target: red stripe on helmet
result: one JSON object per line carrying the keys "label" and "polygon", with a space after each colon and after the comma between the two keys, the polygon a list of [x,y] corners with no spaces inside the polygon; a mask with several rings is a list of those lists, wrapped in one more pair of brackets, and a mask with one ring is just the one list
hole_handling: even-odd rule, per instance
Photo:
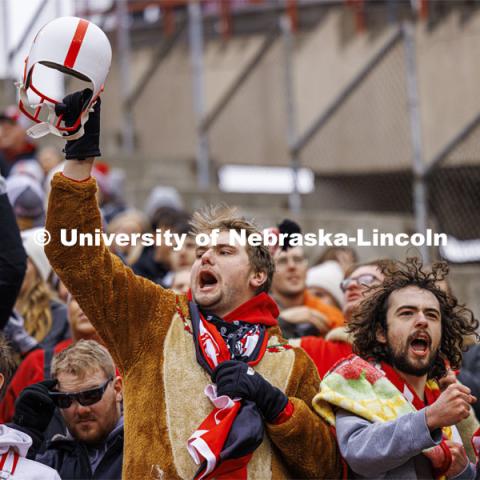
{"label": "red stripe on helmet", "polygon": [[88,20],[80,19],[75,32],[68,51],[64,61],[64,66],[68,68],[73,68],[77,58],[80,49],[89,24]]}

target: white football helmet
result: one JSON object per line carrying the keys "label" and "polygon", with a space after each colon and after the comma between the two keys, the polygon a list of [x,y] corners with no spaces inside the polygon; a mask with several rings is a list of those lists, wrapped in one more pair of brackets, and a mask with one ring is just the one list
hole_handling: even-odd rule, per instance
{"label": "white football helmet", "polygon": [[[72,140],[83,136],[83,126],[88,119],[88,115],[101,92],[110,67],[112,54],[110,43],[106,35],[99,27],[87,20],[75,17],[60,17],[49,22],[37,33],[28,56],[25,61],[25,66],[23,83],[16,83],[20,93],[19,108],[26,116],[36,123],[26,132],[35,139],[51,133],[61,136],[67,136]],[[33,84],[33,72],[37,64],[54,69],[92,84],[93,93],[82,109],[81,113],[73,125],[67,127],[62,119],[63,115],[57,116],[55,112],[55,105],[63,100],[52,98],[43,93],[41,87]],[[29,90],[40,97],[40,103],[31,104],[28,95]]]}

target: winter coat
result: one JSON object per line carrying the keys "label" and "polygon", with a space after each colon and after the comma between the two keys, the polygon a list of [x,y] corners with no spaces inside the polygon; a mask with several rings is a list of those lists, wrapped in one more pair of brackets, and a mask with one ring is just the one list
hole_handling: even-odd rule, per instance
{"label": "winter coat", "polygon": [[[97,448],[95,452],[91,450],[83,443],[75,440],[69,435],[66,436],[58,435],[49,442],[45,453],[37,456],[36,460],[57,470],[60,474],[62,480],[120,480],[122,477],[123,443],[124,437],[123,420],[110,434],[104,443]],[[97,451],[102,451],[103,457],[93,470],[90,459],[100,452]]]}
{"label": "winter coat", "polygon": [[7,194],[0,190],[0,223],[1,227],[0,242],[0,327],[1,331],[8,321],[24,278],[26,267],[27,257],[22,242],[19,231],[12,208],[9,202]]}

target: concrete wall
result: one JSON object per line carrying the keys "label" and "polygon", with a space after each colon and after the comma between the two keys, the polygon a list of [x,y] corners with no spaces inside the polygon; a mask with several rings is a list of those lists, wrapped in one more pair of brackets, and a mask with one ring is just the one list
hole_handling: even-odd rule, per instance
{"label": "concrete wall", "polygon": [[[275,222],[288,215],[285,196],[246,195],[226,195],[213,188],[210,192],[200,193],[195,188],[195,121],[193,111],[191,65],[185,37],[155,73],[134,108],[138,153],[135,159],[120,159],[116,162],[128,170],[129,194],[140,207],[151,186],[160,183],[177,185],[184,194],[189,207],[196,208],[206,203],[224,200],[241,206],[265,223]],[[321,175],[391,172],[409,168],[412,163],[411,137],[406,88],[405,55],[403,42],[399,43],[334,115],[329,123],[302,153],[301,161]],[[480,110],[479,89],[480,65],[477,60],[480,43],[480,13],[473,11],[465,24],[458,11],[453,10],[430,30],[424,22],[415,25],[416,55],[424,158],[427,162]],[[278,39],[255,71],[248,79],[212,128],[210,135],[211,155],[215,165],[226,163],[285,165],[289,161],[287,151],[282,38]],[[349,10],[330,7],[314,29],[296,35],[293,76],[298,132],[303,132],[384,44],[398,26],[385,24],[375,32],[354,36],[344,29]],[[331,197],[330,205],[350,191],[346,183],[346,190],[325,189],[305,199],[306,208],[300,220],[308,231],[323,227],[335,232],[377,228],[394,233],[413,229],[412,217],[361,211],[353,213],[325,210],[322,194]],[[219,39],[207,41],[205,51],[205,88],[207,109],[211,110],[261,44],[263,38],[257,34],[233,37],[226,43]],[[113,160],[119,155],[118,138],[121,122],[117,68],[114,64],[104,96],[103,149]],[[455,266],[451,276],[457,295],[480,313],[480,278],[477,266]],[[478,164],[480,146],[476,130],[451,156],[447,165]],[[132,74],[138,79],[158,43],[153,41],[133,51]],[[401,258],[413,253],[403,249],[383,250],[362,247],[359,251],[362,260],[387,255]]]}
{"label": "concrete wall", "polygon": [[[337,173],[396,170],[411,165],[411,134],[407,105],[404,49],[401,41],[338,111],[327,125],[303,152],[302,161],[321,173]],[[429,159],[464,125],[478,112],[479,87],[477,79],[480,73],[476,56],[480,46],[480,14],[472,15],[468,24],[461,23],[457,12],[453,11],[431,32],[424,23],[417,23],[415,33],[417,53],[418,81],[425,158]],[[280,37],[213,126],[210,137],[212,157],[216,164],[229,163],[284,165],[288,163],[286,129],[282,38]],[[397,26],[382,29],[378,35],[361,35],[346,43],[341,32],[346,12],[341,8],[331,8],[313,31],[298,34],[295,39],[294,86],[298,131],[302,133],[379,49]],[[135,122],[139,151],[142,155],[191,160],[195,155],[195,121],[193,117],[191,68],[189,53],[184,38],[155,73],[134,108]],[[207,111],[212,108],[259,46],[263,38],[253,35],[234,37],[225,43],[220,40],[208,40],[205,51],[205,89]],[[104,128],[107,152],[114,153],[118,148],[121,114],[119,107],[118,68],[114,64],[104,96],[104,110],[108,112],[109,124]],[[155,44],[135,50],[132,59],[132,73],[135,80],[147,65]]]}
{"label": "concrete wall", "polygon": [[[417,26],[416,34],[420,97],[425,158],[429,159],[468,122],[480,111],[480,86],[478,79],[480,72],[480,65],[478,61],[478,53],[480,49],[480,14],[470,15],[468,22],[461,22],[460,12],[454,11],[430,33],[423,24]],[[477,151],[477,159],[475,163],[479,164]]]}

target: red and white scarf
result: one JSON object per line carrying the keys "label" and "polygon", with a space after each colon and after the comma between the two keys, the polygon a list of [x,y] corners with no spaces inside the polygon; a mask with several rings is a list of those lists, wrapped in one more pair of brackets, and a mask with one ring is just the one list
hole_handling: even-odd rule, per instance
{"label": "red and white scarf", "polygon": [[[191,436],[188,441],[188,450],[193,459],[200,467],[195,476],[199,480],[215,477],[217,479],[247,479],[247,466],[255,450],[263,440],[263,420],[255,404],[249,401],[222,396],[218,397],[215,385],[211,384],[205,388],[205,394],[213,405],[212,411]],[[268,339],[265,327],[276,325],[278,310],[273,300],[263,292],[242,305],[222,320],[229,322],[236,320],[253,325],[237,342],[236,348],[242,356],[247,358],[247,363],[251,367],[260,362],[266,350]],[[231,360],[233,356],[227,345],[215,326],[207,321],[194,303],[190,302],[190,312],[197,359],[200,365],[210,374],[223,361]]]}

